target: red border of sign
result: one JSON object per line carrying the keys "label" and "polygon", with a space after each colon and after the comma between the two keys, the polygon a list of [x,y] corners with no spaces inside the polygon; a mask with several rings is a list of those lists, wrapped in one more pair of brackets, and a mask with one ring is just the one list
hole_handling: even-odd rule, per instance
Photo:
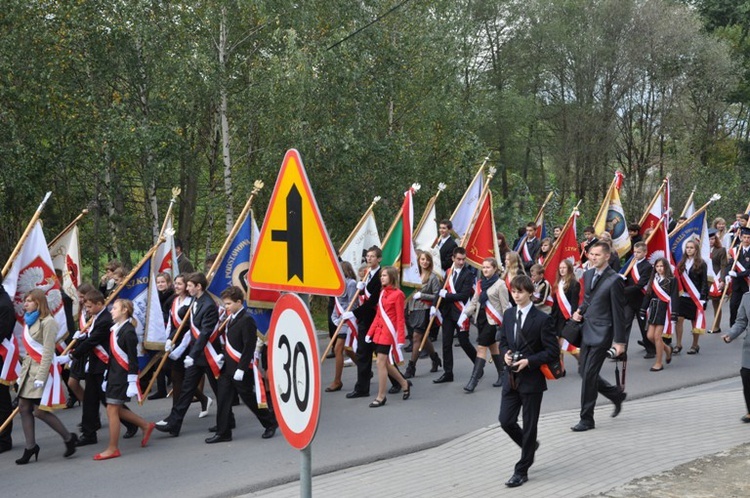
{"label": "red border of sign", "polygon": [[[339,296],[344,292],[345,284],[340,268],[337,257],[324,223],[316,200],[312,192],[307,174],[299,152],[295,149],[289,149],[285,154],[264,219],[259,238],[259,244],[255,251],[249,267],[248,276],[249,286],[258,289],[293,292],[297,292],[330,296]],[[253,270],[255,266],[257,256],[260,252],[260,244],[265,238],[269,225],[268,219],[271,211],[277,200],[279,184],[285,173],[291,157],[295,158],[299,168],[300,175],[305,193],[310,200],[314,214],[315,221],[320,231],[324,236],[324,241],[326,245],[328,255],[332,268],[338,269],[339,288],[333,289],[326,289],[303,285],[277,284],[265,282],[257,282],[252,279]]]}
{"label": "red border of sign", "polygon": [[273,374],[274,349],[273,345],[276,332],[277,323],[282,313],[288,309],[293,310],[301,319],[313,350],[308,353],[312,356],[308,359],[312,366],[314,383],[311,390],[312,411],[309,423],[301,433],[293,432],[284,419],[279,408],[275,412],[278,423],[283,435],[292,447],[301,450],[306,448],[312,441],[317,430],[319,420],[321,395],[320,394],[321,381],[320,374],[320,365],[318,358],[317,336],[309,310],[299,296],[295,294],[284,294],[277,302],[272,314],[268,332],[268,372],[270,388],[275,408],[280,406]]}

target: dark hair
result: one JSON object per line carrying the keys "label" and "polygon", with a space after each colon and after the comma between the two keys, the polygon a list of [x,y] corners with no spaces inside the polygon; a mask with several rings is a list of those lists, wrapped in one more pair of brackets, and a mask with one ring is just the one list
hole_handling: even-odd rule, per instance
{"label": "dark hair", "polygon": [[170,288],[173,286],[173,280],[172,276],[168,273],[164,272],[161,272],[156,275],[157,278],[161,277],[165,279],[167,283]]}
{"label": "dark hair", "polygon": [[377,258],[379,259],[382,258],[382,252],[381,248],[375,245],[374,245],[367,249],[367,253],[373,252]]}
{"label": "dark hair", "polygon": [[[702,258],[700,251],[700,244],[698,239],[693,238],[685,242],[685,244],[692,243],[695,247],[696,251],[693,260],[693,264],[696,269],[703,268],[705,264],[706,264]],[[688,258],[685,251],[683,252],[683,256],[677,267],[678,272],[681,273],[685,271],[686,263]]]}
{"label": "dark hair", "polygon": [[749,221],[750,219],[750,215],[749,215],[746,213],[742,213],[740,217],[740,218],[746,220],[744,221]]}
{"label": "dark hair", "polygon": [[390,285],[397,289],[399,288],[399,270],[392,266],[387,266],[382,269],[382,272],[388,275]]}
{"label": "dark hair", "polygon": [[603,248],[602,249],[605,254],[610,254],[611,252],[611,247],[609,243],[604,241],[599,241],[595,243],[588,249],[590,250],[597,247]]}
{"label": "dark hair", "polygon": [[[572,263],[569,259],[565,259],[560,261],[556,270],[556,276],[555,287],[559,284],[561,280],[564,282],[564,290],[568,290],[572,281],[575,277],[574,271],[574,267]],[[567,268],[567,273],[564,277],[560,275],[559,268],[560,264],[565,264]]]}
{"label": "dark hair", "polygon": [[225,299],[229,299],[234,302],[244,301],[245,297],[244,291],[240,288],[236,286],[230,286],[220,293],[221,300]]}
{"label": "dark hair", "polygon": [[180,238],[174,238],[173,243],[175,248],[178,248],[183,249],[183,244]]}
{"label": "dark hair", "polygon": [[89,292],[96,289],[92,284],[85,282],[84,281],[77,289],[77,293],[85,297]]}
{"label": "dark hair", "polygon": [[538,264],[534,264],[529,268],[529,272],[540,273],[544,276],[544,266],[540,264],[536,263]]}
{"label": "dark hair", "polygon": [[588,232],[590,233],[594,233],[595,235],[595,230],[593,226],[586,226],[583,230],[584,233]]}
{"label": "dark hair", "polygon": [[518,275],[512,278],[510,285],[511,289],[514,289],[527,292],[527,293],[532,294],[534,291],[534,287],[533,283],[529,277],[525,275]]}
{"label": "dark hair", "polygon": [[105,270],[112,271],[122,266],[122,263],[118,260],[110,260],[105,266]]}
{"label": "dark hair", "polygon": [[534,228],[536,231],[537,226],[535,222],[531,221],[533,222],[529,222],[526,224],[526,228]]}
{"label": "dark hair", "polygon": [[641,226],[637,223],[630,223],[628,226],[628,230],[640,232],[641,228]]}
{"label": "dark hair", "polygon": [[649,284],[649,288],[654,279],[657,274],[656,268],[657,264],[662,263],[665,269],[665,276],[668,278],[673,278],[674,276],[670,263],[667,259],[662,257],[657,259],[654,263],[653,267],[654,269],[650,278]]}
{"label": "dark hair", "polygon": [[205,291],[208,285],[207,279],[204,273],[198,272],[190,274],[187,278],[187,282],[191,282],[195,285],[200,285],[203,291]]}
{"label": "dark hair", "polygon": [[502,232],[497,232],[497,238],[499,247],[498,248],[501,254],[507,253],[510,249],[510,248],[508,244],[507,239],[504,233]]}
{"label": "dark hair", "polygon": [[452,255],[455,256],[458,254],[466,255],[466,249],[460,246],[456,246],[458,247],[454,248]]}
{"label": "dark hair", "polygon": [[90,302],[96,304],[104,304],[105,298],[103,294],[97,289],[89,290],[85,295],[85,301]]}
{"label": "dark hair", "polygon": [[350,279],[357,280],[357,277],[351,264],[347,261],[341,261],[340,263],[344,277]]}
{"label": "dark hair", "polygon": [[447,219],[444,219],[439,222],[439,225],[445,225],[450,231],[453,227],[451,220]]}

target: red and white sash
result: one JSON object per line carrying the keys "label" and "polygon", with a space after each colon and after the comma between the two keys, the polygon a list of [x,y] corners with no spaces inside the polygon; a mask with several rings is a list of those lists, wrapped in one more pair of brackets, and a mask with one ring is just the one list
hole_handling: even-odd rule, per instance
{"label": "red and white sash", "polygon": [[[57,362],[57,358],[54,354],[49,369],[49,375],[43,388],[43,392],[39,408],[48,411],[55,409],[64,407],[66,403],[65,391],[61,376],[61,367]],[[37,363],[41,363],[43,355],[43,345],[33,339],[30,334],[28,325],[24,325],[22,340],[26,350],[31,359]],[[26,382],[34,382],[34,379],[27,377]]]}
{"label": "red and white sash", "polygon": [[388,329],[392,338],[392,342],[389,357],[392,364],[400,364],[404,362],[404,358],[400,348],[397,347],[398,341],[398,334],[390,318],[382,306],[382,302],[385,292],[382,292],[378,303],[378,313],[381,317],[383,322]]}
{"label": "red and white sash", "polygon": [[[121,348],[117,342],[119,331],[126,322],[122,322],[118,324],[115,324],[110,330],[110,350],[112,356],[120,367],[129,375],[129,358],[126,352]],[[137,390],[137,398],[138,402],[141,402],[143,398],[139,382],[136,382]]]}
{"label": "red and white sash", "polygon": [[178,312],[181,307],[185,306],[189,306],[192,300],[192,297],[186,297],[181,300],[178,298],[174,299],[170,308],[170,319],[172,328],[176,331],[184,320],[180,317]]}
{"label": "red and white sash", "polygon": [[[219,330],[221,326],[219,321],[218,321],[204,348],[204,352],[206,359],[214,377],[218,379],[223,365],[223,358],[219,358],[220,353],[217,352],[212,343],[219,337]],[[199,339],[200,332],[193,322],[193,314],[191,314],[190,330],[192,335],[195,340]]]}
{"label": "red and white sash", "polygon": [[[448,287],[448,292],[456,295],[456,290],[453,281],[453,274],[455,268],[451,267],[448,272],[446,276]],[[469,331],[470,322],[467,316],[464,321],[458,324],[460,331]],[[463,313],[466,304],[459,301],[454,301],[453,304],[459,311],[459,312]],[[467,271],[466,268],[462,270]]]}
{"label": "red and white sash", "polygon": [[[490,323],[501,327],[503,322],[502,317],[502,313],[494,307],[488,296],[488,298],[485,304],[485,310],[488,320]],[[477,280],[477,293],[481,294],[481,280]]]}
{"label": "red and white sash", "polygon": [[652,290],[655,296],[662,302],[666,303],[667,307],[665,315],[665,321],[662,336],[669,338],[672,336],[671,318],[671,297],[661,286],[657,281],[655,277],[652,282]]}
{"label": "red and white sash", "polygon": [[[573,311],[572,309],[572,305],[568,299],[564,289],[564,282],[560,281],[555,291],[555,295],[558,307],[565,320],[569,320],[572,316]],[[571,344],[563,338],[561,346],[562,349],[568,352],[574,352],[580,349]]]}
{"label": "red and white sash", "polygon": [[526,262],[532,261],[532,257],[528,249],[528,240],[524,240],[522,244],[521,256],[523,261]]}
{"label": "red and white sash", "polygon": [[694,328],[706,331],[706,326],[705,313],[702,305],[700,301],[700,293],[693,282],[690,278],[688,272],[685,271],[680,274],[683,289],[688,295],[696,307],[696,313],[694,323]]}
{"label": "red and white sash", "polygon": [[[351,319],[345,320],[342,327],[346,327],[345,349],[356,350],[358,342],[358,323],[356,317],[352,317]],[[338,297],[334,299],[336,312],[340,318],[346,311],[341,304]]]}
{"label": "red and white sash", "polygon": [[[632,270],[632,276],[636,285],[640,282],[641,277],[640,273],[638,269],[638,262],[636,262],[633,266],[631,272]],[[646,288],[644,287],[640,289],[643,294],[647,293],[646,292]]]}
{"label": "red and white sash", "polygon": [[0,356],[3,360],[2,370],[0,370],[0,384],[9,385],[13,385],[17,380],[21,372],[20,353],[18,346],[16,335],[11,335],[11,339],[4,339],[0,344]]}
{"label": "red and white sash", "polygon": [[253,367],[252,369],[256,400],[257,404],[259,408],[267,408],[268,406],[266,396],[265,384],[263,380],[261,369],[261,355],[257,348],[254,354],[252,363]]}
{"label": "red and white sash", "polygon": [[[730,249],[730,256],[734,261],[732,269],[738,268],[739,272],[743,272],[748,271],[739,261],[740,250],[742,246],[737,246]],[[744,277],[744,279],[750,287],[750,276]]]}

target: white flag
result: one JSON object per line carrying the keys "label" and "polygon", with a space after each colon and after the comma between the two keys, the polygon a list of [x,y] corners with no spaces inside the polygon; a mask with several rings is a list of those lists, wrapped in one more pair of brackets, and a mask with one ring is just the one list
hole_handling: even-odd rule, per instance
{"label": "white flag", "polygon": [[428,252],[432,255],[433,261],[433,271],[444,278],[444,272],[440,264],[440,255],[438,245],[432,246],[438,238],[438,222],[435,205],[434,202],[424,217],[424,224],[419,228],[419,232],[414,234],[414,243],[417,249],[421,251]]}
{"label": "white flag", "polygon": [[73,300],[73,315],[77,316],[79,312],[80,302],[79,304],[77,290],[82,282],[81,275],[81,264],[79,238],[79,229],[76,225],[66,233],[51,244],[50,243],[49,249],[53,262],[54,268],[62,270],[63,277],[62,282],[62,290]]}
{"label": "white flag", "polygon": [[352,266],[356,273],[358,269],[363,263],[363,259],[366,252],[370,247],[375,246],[380,247],[381,241],[378,232],[374,213],[370,212],[359,224],[354,231],[349,237],[347,242],[340,249],[340,254],[341,260],[349,262]]}
{"label": "white flag", "polygon": [[467,189],[463,197],[451,216],[451,221],[453,226],[453,230],[457,235],[459,239],[462,239],[468,230],[480,199],[484,182],[484,178],[483,167],[475,176],[472,182]]}
{"label": "white flag", "polygon": [[3,285],[13,301],[17,322],[14,332],[19,339],[19,346],[23,349],[21,338],[24,324],[24,318],[23,301],[27,293],[36,288],[45,290],[50,311],[58,325],[57,340],[61,339],[67,332],[67,323],[64,311],[61,290],[54,272],[52,259],[42,230],[41,223],[37,221],[27,238],[3,281]]}

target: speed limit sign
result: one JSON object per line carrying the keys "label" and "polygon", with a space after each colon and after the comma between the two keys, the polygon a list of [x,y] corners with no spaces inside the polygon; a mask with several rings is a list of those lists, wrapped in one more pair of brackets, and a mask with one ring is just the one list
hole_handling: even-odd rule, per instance
{"label": "speed limit sign", "polygon": [[317,340],[312,318],[306,304],[295,294],[284,294],[277,302],[272,313],[267,342],[269,344],[268,355],[270,385],[277,419],[283,435],[294,448],[302,450],[310,444],[317,429],[320,407],[320,365],[317,359],[318,355]]}

